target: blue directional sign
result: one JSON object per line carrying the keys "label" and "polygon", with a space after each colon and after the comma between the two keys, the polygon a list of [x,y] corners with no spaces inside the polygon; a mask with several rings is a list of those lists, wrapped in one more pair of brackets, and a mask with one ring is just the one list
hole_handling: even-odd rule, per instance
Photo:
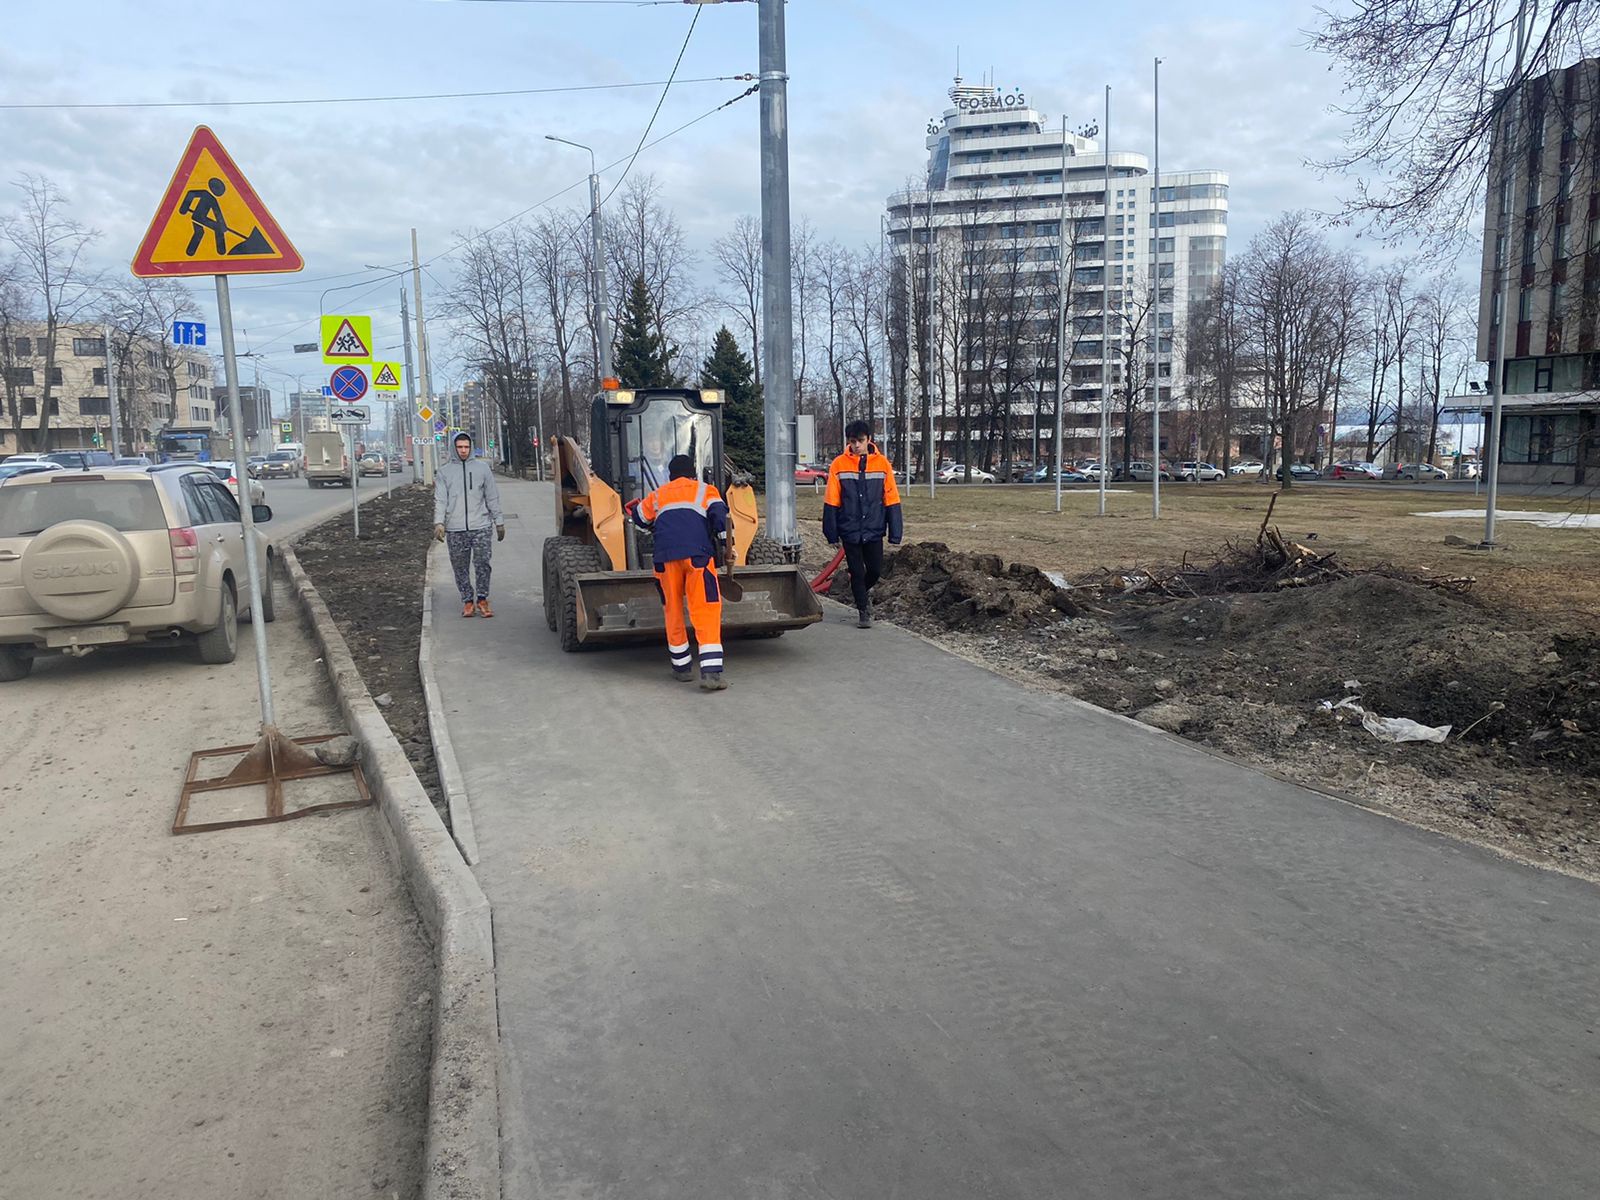
{"label": "blue directional sign", "polygon": [[172,345],[203,347],[207,344],[206,337],[206,325],[200,322],[174,321],[172,328]]}

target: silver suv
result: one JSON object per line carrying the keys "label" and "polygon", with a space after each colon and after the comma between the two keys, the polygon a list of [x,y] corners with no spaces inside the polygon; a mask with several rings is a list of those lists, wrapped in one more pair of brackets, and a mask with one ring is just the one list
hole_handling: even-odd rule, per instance
{"label": "silver suv", "polygon": [[[0,681],[26,677],[37,654],[54,651],[83,656],[97,646],[158,642],[193,642],[203,663],[227,663],[235,659],[240,605],[248,606],[247,566],[240,512],[232,493],[209,469],[195,464],[174,464],[147,469],[116,468],[23,475],[0,481]],[[258,536],[264,581],[270,581],[273,550]],[[275,618],[269,585],[259,615],[265,623]],[[256,504],[252,516],[259,522],[271,520],[271,508]]]}

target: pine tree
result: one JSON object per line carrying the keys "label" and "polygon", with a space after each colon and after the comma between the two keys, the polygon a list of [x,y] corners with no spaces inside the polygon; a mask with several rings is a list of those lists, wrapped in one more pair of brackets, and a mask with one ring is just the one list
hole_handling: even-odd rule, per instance
{"label": "pine tree", "polygon": [[727,327],[723,326],[717,331],[712,350],[701,367],[700,387],[721,389],[725,393],[723,419],[725,455],[742,471],[751,474],[758,489],[765,487],[765,455],[764,410],[761,392],[754,382],[752,365]]}
{"label": "pine tree", "polygon": [[678,353],[677,347],[669,346],[661,335],[655,332],[655,311],[643,276],[635,276],[620,323],[614,366],[623,388],[671,387],[680,385],[671,364]]}

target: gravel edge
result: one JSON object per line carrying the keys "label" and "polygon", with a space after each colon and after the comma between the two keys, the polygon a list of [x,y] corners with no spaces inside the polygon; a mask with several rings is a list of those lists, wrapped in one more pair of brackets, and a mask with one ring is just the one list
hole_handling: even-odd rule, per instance
{"label": "gravel edge", "polygon": [[347,725],[361,747],[362,766],[377,802],[384,837],[434,945],[436,967],[432,1056],[421,1193],[425,1200],[497,1200],[501,1195],[497,1001],[490,906],[365,685],[331,614],[289,545],[278,546],[290,583],[310,624]]}

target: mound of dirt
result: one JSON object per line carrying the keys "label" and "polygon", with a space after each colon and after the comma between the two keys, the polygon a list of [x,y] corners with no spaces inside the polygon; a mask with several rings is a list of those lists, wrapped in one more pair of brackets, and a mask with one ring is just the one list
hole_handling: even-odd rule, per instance
{"label": "mound of dirt", "polygon": [[[1064,616],[1077,616],[1080,609],[1069,593],[1036,568],[1003,561],[999,556],[953,552],[941,542],[910,543],[886,555],[882,578],[872,594],[875,611],[906,626],[928,632],[996,628],[1018,630],[1052,624]],[[842,567],[834,577],[828,596],[842,603],[852,603],[847,574]]]}
{"label": "mound of dirt", "polygon": [[[1339,787],[1420,821],[1600,875],[1600,636],[1557,632],[1528,616],[1506,612],[1425,576],[1347,570],[1321,555],[1304,561],[1287,587],[1281,565],[1259,569],[1235,547],[1209,567],[1156,568],[1120,579],[1102,570],[1064,587],[1035,567],[928,543],[910,544],[889,556],[873,604],[883,616],[936,638],[993,668],[1059,690],[1312,784]],[[1317,703],[1348,695],[1376,714],[1453,728],[1445,744],[1389,744]],[[851,602],[842,568],[829,594]],[[1223,590],[1195,595],[1197,581]]]}

